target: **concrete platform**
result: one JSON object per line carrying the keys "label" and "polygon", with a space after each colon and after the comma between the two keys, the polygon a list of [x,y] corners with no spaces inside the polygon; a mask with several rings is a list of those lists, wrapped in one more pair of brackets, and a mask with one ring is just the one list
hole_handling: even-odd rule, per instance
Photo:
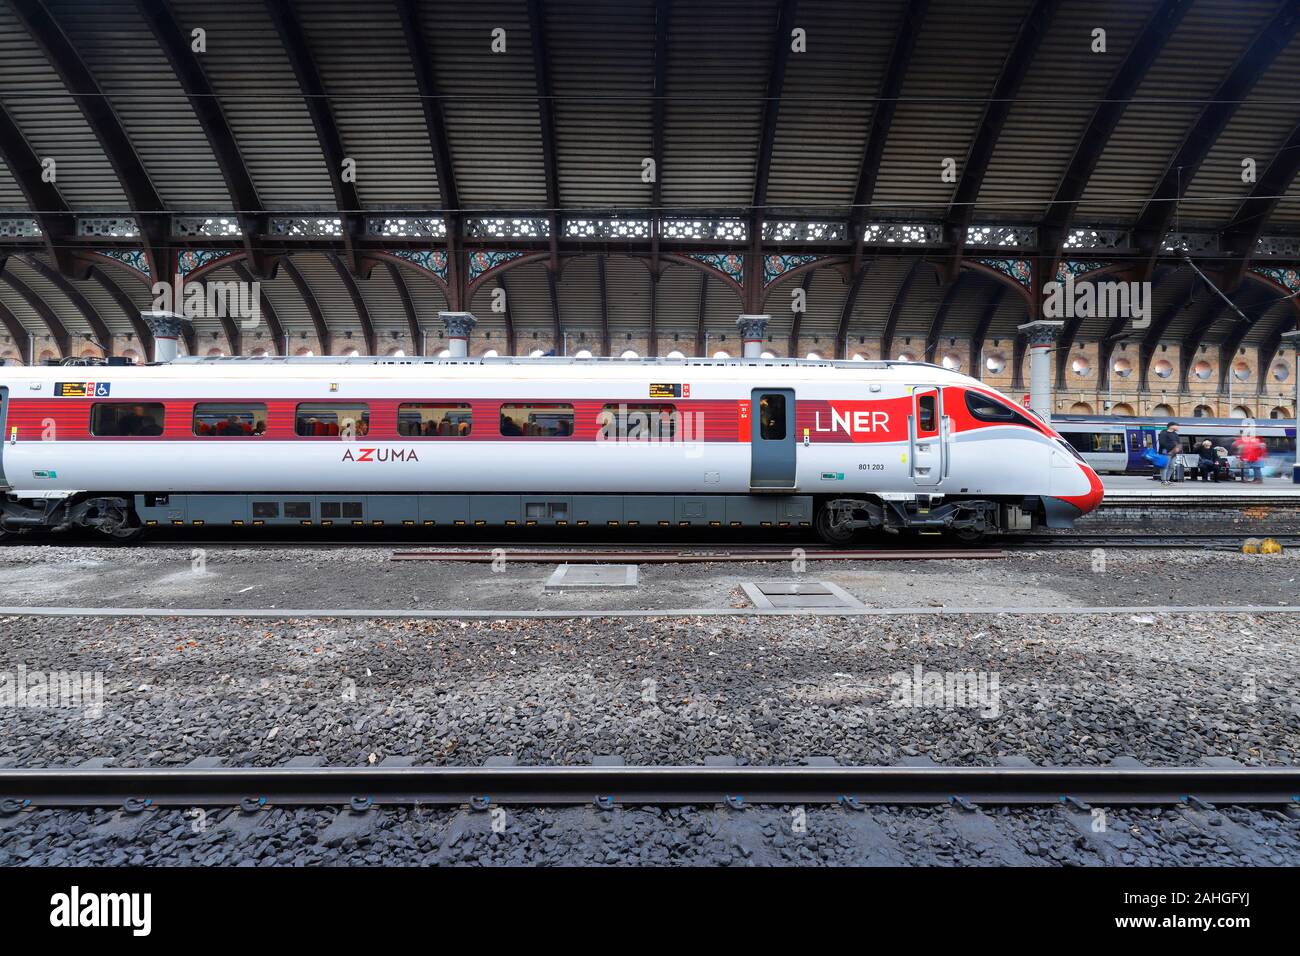
{"label": "concrete platform", "polygon": [[1235,481],[1225,482],[1184,481],[1162,486],[1158,480],[1142,476],[1116,475],[1102,475],[1101,479],[1108,498],[1113,496],[1162,498],[1166,499],[1209,498],[1221,499],[1226,497],[1245,498],[1300,498],[1300,485],[1295,484],[1288,478],[1266,478],[1260,483]]}

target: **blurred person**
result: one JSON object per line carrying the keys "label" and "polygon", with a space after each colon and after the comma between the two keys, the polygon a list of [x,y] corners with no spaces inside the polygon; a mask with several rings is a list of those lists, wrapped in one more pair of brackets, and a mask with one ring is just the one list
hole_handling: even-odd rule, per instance
{"label": "blurred person", "polygon": [[117,434],[123,436],[131,436],[145,434],[144,428],[147,417],[144,405],[134,405],[128,413],[120,417],[117,422]]}
{"label": "blurred person", "polygon": [[[1262,483],[1262,474],[1261,461],[1265,457],[1266,449],[1263,440],[1256,436],[1251,435],[1243,437],[1239,453],[1242,464],[1242,480]],[[1254,478],[1247,478],[1248,474],[1253,474]]]}
{"label": "blurred person", "polygon": [[1170,483],[1177,457],[1182,446],[1177,423],[1169,422],[1166,429],[1159,434],[1157,447],[1160,453],[1166,456],[1166,462],[1161,471],[1160,479],[1163,486]]}

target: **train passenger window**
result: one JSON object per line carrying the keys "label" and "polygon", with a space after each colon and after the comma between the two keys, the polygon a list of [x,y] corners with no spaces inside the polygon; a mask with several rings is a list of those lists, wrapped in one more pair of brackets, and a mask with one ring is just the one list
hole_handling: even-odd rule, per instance
{"label": "train passenger window", "polygon": [[968,411],[976,420],[988,422],[1011,423],[1033,427],[1029,419],[1011,406],[981,393],[967,390],[964,395]]}
{"label": "train passenger window", "polygon": [[154,437],[162,435],[165,417],[164,406],[160,403],[124,403],[98,403],[93,405],[91,411],[91,433],[96,436],[113,437]]}
{"label": "train passenger window", "polygon": [[410,437],[464,437],[470,435],[472,424],[472,412],[469,404],[423,403],[401,403],[398,408],[397,430],[399,435]]}
{"label": "train passenger window", "polygon": [[672,404],[624,404],[606,404],[596,420],[600,439],[622,441],[671,441],[678,435],[679,414]]}
{"label": "train passenger window", "polygon": [[1116,433],[1064,432],[1062,436],[1076,451],[1083,453],[1121,453],[1125,452],[1124,435]]}
{"label": "train passenger window", "polygon": [[917,403],[918,411],[918,431],[927,433],[935,431],[936,425],[937,396],[933,393],[920,396]]}
{"label": "train passenger window", "polygon": [[574,410],[572,404],[502,404],[500,412],[500,434],[504,436],[549,437],[567,437],[572,435],[574,430]]}
{"label": "train passenger window", "polygon": [[296,435],[307,437],[364,437],[369,431],[369,405],[357,403],[305,403],[297,406],[295,417]]}
{"label": "train passenger window", "polygon": [[759,405],[760,435],[763,440],[784,440],[786,436],[786,403],[785,396],[781,394],[769,394],[761,396]]}
{"label": "train passenger window", "polygon": [[267,405],[258,403],[201,403],[195,405],[193,417],[193,434],[202,437],[252,437],[264,435],[267,425]]}

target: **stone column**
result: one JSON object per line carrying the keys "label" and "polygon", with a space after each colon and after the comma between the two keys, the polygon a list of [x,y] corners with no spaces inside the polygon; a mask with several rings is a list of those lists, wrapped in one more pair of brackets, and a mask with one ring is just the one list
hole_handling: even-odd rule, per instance
{"label": "stone column", "polygon": [[466,357],[468,353],[468,343],[469,337],[478,322],[470,312],[439,312],[439,317],[443,322],[446,328],[450,357]]}
{"label": "stone column", "polygon": [[[1281,333],[1281,341],[1280,352],[1285,353],[1290,352],[1294,353],[1295,360],[1291,370],[1294,380],[1296,392],[1293,396],[1293,411],[1300,419],[1300,330]],[[1259,369],[1261,376],[1266,375],[1268,370]]]}
{"label": "stone column", "polygon": [[764,314],[741,314],[737,321],[743,343],[742,354],[743,358],[759,358],[763,349],[763,343],[770,320],[770,315]]}
{"label": "stone column", "polygon": [[189,320],[173,313],[160,311],[143,311],[140,316],[150,329],[154,338],[154,361],[160,363],[170,363],[178,356],[178,340],[184,329],[189,324]]}
{"label": "stone column", "polygon": [[1059,320],[1037,320],[1018,326],[1018,330],[1027,336],[1030,370],[1030,406],[1045,421],[1050,423],[1053,412],[1053,368],[1052,355],[1055,344],[1065,322]]}
{"label": "stone column", "polygon": [[[1283,352],[1289,351],[1294,353],[1295,359],[1291,370],[1295,383],[1296,391],[1293,397],[1293,415],[1300,421],[1300,330],[1282,333],[1282,341],[1281,348]],[[1297,460],[1293,467],[1293,482],[1300,485],[1300,456],[1297,456]],[[1261,368],[1258,373],[1262,376],[1267,374],[1267,370]]]}

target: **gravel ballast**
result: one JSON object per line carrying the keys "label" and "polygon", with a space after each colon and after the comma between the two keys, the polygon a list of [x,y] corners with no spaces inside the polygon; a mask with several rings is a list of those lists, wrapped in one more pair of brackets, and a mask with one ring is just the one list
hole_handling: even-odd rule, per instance
{"label": "gravel ballast", "polygon": [[[583,764],[613,754],[630,764],[697,764],[717,755],[752,764],[796,764],[823,755],[845,764],[892,764],[914,756],[957,765],[992,764],[1009,755],[1038,763],[1101,765],[1127,754],[1151,765],[1195,765],[1217,756],[1252,765],[1293,765],[1300,741],[1297,616],[1289,613],[1081,613],[1078,605],[1265,604],[1285,608],[1300,570],[1295,556],[1115,551],[1099,557],[1085,552],[1018,553],[998,561],[809,565],[808,579],[833,581],[870,606],[1051,606],[1050,614],[727,617],[442,620],[212,617],[0,617],[0,680],[35,682],[85,675],[79,701],[0,702],[0,762],[18,766],[180,766],[202,757],[234,765],[279,766],[300,755],[348,766],[407,756],[419,764],[472,765],[505,755],[523,764]],[[508,809],[495,830],[491,815],[446,809],[380,809],[360,817],[331,809],[275,810],[248,819],[211,807],[201,815],[36,810],[0,819],[0,864],[153,865],[852,864],[1126,866],[1300,864],[1300,819],[1274,810],[1110,809],[1102,832],[1064,808],[870,808],[863,813],[814,807]],[[207,552],[196,570],[189,552],[9,548],[1,576],[11,603],[211,607],[288,605],[546,609],[657,606],[737,607],[739,581],[791,579],[790,568],[753,564],[642,568],[642,586],[629,595],[542,594],[550,565],[518,566],[498,575],[483,567],[393,564],[384,549]]]}
{"label": "gravel ballast", "polygon": [[346,765],[401,755],[423,764],[477,764],[492,756],[512,756],[522,763],[584,763],[599,755],[619,755],[628,763],[701,763],[707,755],[730,755],[748,763],[795,764],[810,755],[829,755],[846,764],[883,764],[922,754],[940,763],[988,764],[1007,754],[1063,764],[1101,764],[1126,753],[1151,764],[1190,764],[1219,755],[1248,764],[1292,764],[1300,742],[1296,623],[1292,615],[1082,615],[1065,612],[1049,617],[1021,615],[943,616],[507,621],[253,621],[210,619],[0,618],[0,672],[86,672],[103,676],[102,713],[67,707],[0,708],[0,756],[20,765],[59,765],[104,756],[123,766],[174,765],[209,756],[234,764],[274,765],[303,754]]}

